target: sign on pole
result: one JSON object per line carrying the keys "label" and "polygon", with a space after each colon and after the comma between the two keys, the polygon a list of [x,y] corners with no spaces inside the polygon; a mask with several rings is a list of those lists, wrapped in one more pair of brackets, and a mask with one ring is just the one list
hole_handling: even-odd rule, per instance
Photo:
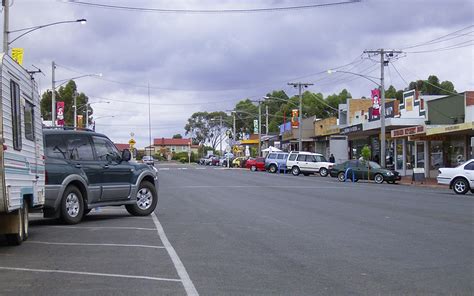
{"label": "sign on pole", "polygon": [[259,132],[258,121],[256,118],[254,121],[254,134],[258,134]]}
{"label": "sign on pole", "polygon": [[12,59],[16,61],[19,65],[22,65],[23,61],[23,57],[24,49],[22,48],[12,48]]}

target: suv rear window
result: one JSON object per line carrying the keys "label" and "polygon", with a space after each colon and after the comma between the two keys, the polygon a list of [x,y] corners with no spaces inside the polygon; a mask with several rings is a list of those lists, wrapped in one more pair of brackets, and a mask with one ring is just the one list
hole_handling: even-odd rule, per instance
{"label": "suv rear window", "polygon": [[268,159],[276,159],[277,155],[273,153],[272,153],[268,155]]}
{"label": "suv rear window", "polygon": [[306,155],[302,154],[304,155],[299,154],[301,155],[298,155],[297,160],[298,161],[306,161]]}
{"label": "suv rear window", "polygon": [[296,154],[290,154],[289,159],[287,160],[294,161],[298,155]]}
{"label": "suv rear window", "polygon": [[324,156],[322,156],[316,155],[315,158],[316,158],[316,162],[327,162],[327,161]]}
{"label": "suv rear window", "polygon": [[278,154],[277,159],[284,159],[288,156],[286,154]]}

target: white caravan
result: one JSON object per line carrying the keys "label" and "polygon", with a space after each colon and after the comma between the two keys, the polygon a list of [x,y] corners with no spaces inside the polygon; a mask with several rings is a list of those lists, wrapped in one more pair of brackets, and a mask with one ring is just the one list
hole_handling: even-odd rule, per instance
{"label": "white caravan", "polygon": [[28,214],[30,209],[41,207],[44,203],[45,168],[44,163],[42,124],[40,114],[40,104],[37,86],[30,73],[7,55],[2,53],[0,57],[0,75],[1,79],[0,88],[1,99],[0,110],[0,135],[1,139],[0,148],[0,234],[5,234],[8,244],[18,245],[28,237]]}

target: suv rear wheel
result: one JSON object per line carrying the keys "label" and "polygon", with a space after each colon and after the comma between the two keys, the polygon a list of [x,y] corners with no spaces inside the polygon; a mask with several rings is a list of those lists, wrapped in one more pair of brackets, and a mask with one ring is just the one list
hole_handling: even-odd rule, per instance
{"label": "suv rear wheel", "polygon": [[158,198],[157,193],[155,187],[151,183],[147,181],[142,181],[137,192],[136,200],[137,199],[135,204],[127,205],[125,206],[127,211],[131,214],[135,216],[146,216],[151,214],[155,210],[157,203]]}
{"label": "suv rear wheel", "polygon": [[80,222],[83,216],[84,210],[84,204],[82,194],[79,189],[75,186],[68,186],[64,192],[63,197],[61,201],[61,217],[64,222],[68,224],[76,224]]}
{"label": "suv rear wheel", "polygon": [[269,167],[269,172],[272,173],[276,173],[277,169],[277,166],[275,164],[271,164]]}
{"label": "suv rear wheel", "polygon": [[294,176],[298,176],[300,173],[300,169],[296,166],[295,165],[292,169],[292,173]]}

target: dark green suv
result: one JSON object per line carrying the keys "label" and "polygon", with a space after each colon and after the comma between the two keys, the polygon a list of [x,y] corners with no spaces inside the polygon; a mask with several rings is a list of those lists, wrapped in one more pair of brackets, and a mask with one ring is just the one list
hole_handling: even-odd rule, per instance
{"label": "dark green suv", "polygon": [[104,135],[87,130],[45,129],[44,134],[46,182],[44,217],[60,218],[68,224],[75,224],[81,221],[82,217],[96,207],[125,205],[126,210],[132,215],[143,216],[151,214],[157,206],[158,177],[156,169],[147,165],[134,162],[130,162],[131,155],[129,150],[124,150],[121,154],[113,143]]}

